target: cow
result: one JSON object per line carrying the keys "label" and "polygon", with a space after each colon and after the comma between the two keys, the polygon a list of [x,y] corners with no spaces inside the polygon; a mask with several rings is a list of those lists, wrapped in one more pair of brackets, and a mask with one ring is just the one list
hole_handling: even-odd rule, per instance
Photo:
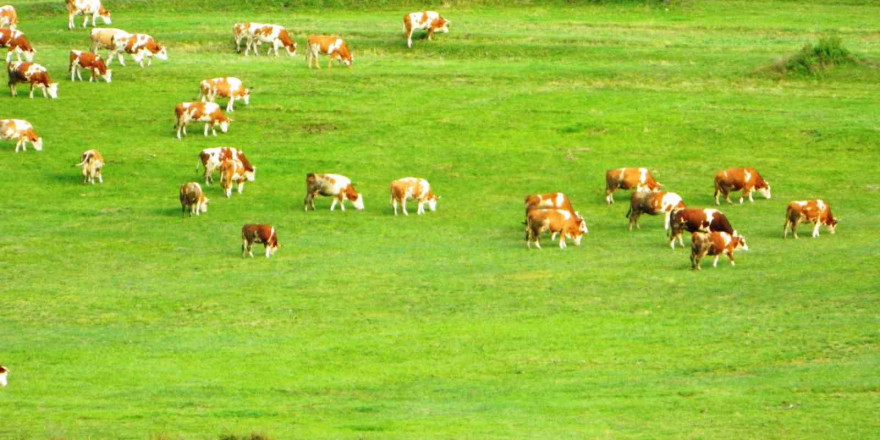
{"label": "cow", "polygon": [[227,198],[231,197],[232,189],[233,184],[237,185],[237,193],[242,194],[245,182],[248,181],[243,163],[239,160],[231,159],[227,159],[222,162],[220,169],[221,186]]}
{"label": "cow", "polygon": [[14,30],[19,22],[16,11],[14,7],[10,5],[6,5],[4,6],[0,6],[0,27],[7,27]]}
{"label": "cow", "polygon": [[277,58],[279,47],[284,47],[289,56],[296,56],[297,44],[293,41],[284,27],[278,25],[266,24],[249,23],[246,29],[247,40],[245,52],[246,57],[251,49],[256,56],[260,55],[256,45],[264,42],[270,44],[267,55],[274,50],[275,55]]}
{"label": "cow", "polygon": [[144,66],[144,59],[147,58],[147,66],[151,66],[153,57],[163,61],[168,61],[167,52],[165,47],[157,42],[148,34],[117,34],[113,36],[111,41],[113,54],[108,54],[108,65],[111,61],[114,54],[118,57],[119,63],[124,66],[123,52],[131,55],[133,60],[138,63],[142,69]]}
{"label": "cow", "polygon": [[707,255],[715,256],[712,267],[717,267],[718,261],[721,255],[727,255],[733,267],[735,263],[733,256],[734,251],[741,248],[745,251],[750,250],[744,237],[731,235],[725,232],[701,232],[697,231],[692,233],[692,249],[690,258],[693,270],[701,270],[701,259]]}
{"label": "cow", "polygon": [[247,224],[242,227],[242,258],[248,255],[253,259],[252,247],[254,243],[264,243],[265,255],[268,260],[277,250],[280,246],[278,242],[276,230],[273,226],[261,224]]}
{"label": "cow", "polygon": [[406,199],[414,199],[418,201],[417,216],[425,213],[424,205],[427,204],[429,209],[433,212],[436,210],[437,200],[440,198],[434,194],[428,181],[422,178],[406,177],[391,182],[390,188],[391,200],[395,216],[398,215],[398,204],[402,205],[402,209],[405,216],[409,216],[406,207]]}
{"label": "cow", "polygon": [[7,386],[8,382],[8,378],[9,370],[8,368],[1,365],[0,366],[0,386],[4,386],[3,387]]}
{"label": "cow", "polygon": [[93,28],[90,33],[91,48],[91,52],[97,53],[98,49],[107,48],[108,52],[106,57],[108,65],[112,62],[113,55],[113,51],[115,47],[114,40],[127,40],[131,35],[131,34],[123,30],[115,28]]}
{"label": "cow", "polygon": [[29,84],[29,97],[33,98],[35,86],[41,88],[44,97],[54,99],[58,97],[58,84],[51,81],[46,68],[39,64],[27,62],[16,61],[11,63],[7,66],[9,78],[9,85],[12,97],[17,96],[16,85],[21,82],[25,82]]}
{"label": "cow", "polygon": [[738,232],[732,228],[726,216],[721,212],[715,209],[693,208],[682,208],[673,210],[670,221],[669,245],[673,250],[676,237],[683,248],[684,247],[682,235],[685,230],[689,232],[724,232],[734,236],[739,236]]}
{"label": "cow", "polygon": [[526,197],[524,202],[526,213],[533,209],[541,209],[556,208],[568,210],[573,213],[575,212],[568,197],[563,193],[558,192],[554,193],[536,194],[529,195]]}
{"label": "cow", "polygon": [[8,48],[5,60],[8,64],[12,59],[14,54],[17,60],[21,61],[23,55],[27,62],[33,62],[35,54],[35,50],[26,37],[25,34],[17,30],[0,28],[0,47]]}
{"label": "cow", "polygon": [[606,202],[610,204],[614,203],[613,194],[617,189],[630,189],[634,188],[640,191],[659,191],[663,185],[655,181],[648,168],[619,168],[606,171]]}
{"label": "cow", "polygon": [[715,204],[720,205],[719,196],[724,196],[729,204],[732,204],[729,193],[733,191],[742,190],[741,196],[739,200],[740,205],[744,203],[744,198],[747,196],[750,202],[754,202],[753,195],[753,191],[757,190],[767,199],[771,199],[771,190],[769,185],[754,168],[736,168],[723,171],[717,173],[714,179],[715,190],[714,192]]}
{"label": "cow", "polygon": [[213,182],[212,175],[214,170],[220,167],[223,161],[230,159],[240,161],[244,168],[244,176],[249,181],[255,181],[255,169],[248,160],[243,151],[228,147],[216,147],[202,150],[199,154],[199,161],[196,167],[197,172],[200,165],[204,168],[205,185],[209,185]]}
{"label": "cow", "polygon": [[448,33],[450,22],[442,17],[436,11],[423,11],[407,14],[403,17],[404,29],[407,39],[407,47],[412,48],[412,35],[415,30],[427,30],[427,39],[432,41],[434,32]]}
{"label": "cow", "polygon": [[78,167],[82,168],[83,183],[87,183],[94,184],[97,177],[99,183],[103,183],[102,172],[102,168],[104,165],[104,160],[101,154],[97,150],[91,149],[84,152],[81,157],[81,162],[73,166]]}
{"label": "cow", "polygon": [[534,209],[528,212],[526,218],[526,233],[527,249],[531,249],[531,243],[534,242],[537,248],[541,249],[539,241],[541,232],[548,231],[554,234],[560,233],[559,246],[563,250],[566,246],[566,238],[570,238],[574,241],[575,245],[579,246],[584,234],[588,233],[587,227],[583,218],[567,210],[551,208],[552,209]]}
{"label": "cow", "polygon": [[16,146],[15,150],[16,154],[20,148],[25,152],[29,141],[36,151],[42,151],[42,138],[38,136],[29,122],[23,120],[13,119],[0,120],[0,140],[16,140]]}
{"label": "cow", "polygon": [[789,228],[793,233],[794,238],[798,240],[797,230],[801,222],[806,221],[814,223],[812,237],[815,238],[819,236],[820,225],[825,225],[830,233],[834,234],[839,220],[834,218],[828,203],[821,199],[812,199],[814,200],[796,201],[788,204],[786,212],[786,220],[784,225],[783,238],[786,238]]}
{"label": "cow", "polygon": [[206,213],[209,200],[204,194],[200,185],[195,182],[190,182],[181,186],[179,192],[179,199],[181,204],[182,216],[184,216],[188,208],[190,213],[190,217],[194,215],[198,216],[202,213]]}
{"label": "cow", "polygon": [[661,213],[665,213],[664,229],[669,229],[670,225],[670,218],[673,210],[686,207],[681,198],[677,193],[661,191],[654,192],[634,191],[631,197],[631,204],[626,216],[629,220],[629,225],[628,230],[632,230],[634,225],[640,230],[638,222],[639,218],[642,214],[657,215]]}
{"label": "cow", "polygon": [[241,80],[234,77],[220,77],[201,81],[200,86],[200,100],[203,102],[214,102],[217,97],[229,99],[226,108],[226,112],[234,112],[233,104],[235,100],[241,100],[245,105],[249,105],[250,89],[245,88]]}
{"label": "cow", "polygon": [[315,211],[314,199],[317,195],[334,197],[329,211],[333,211],[338,203],[343,211],[345,211],[345,200],[350,201],[357,210],[364,210],[364,203],[362,194],[357,193],[349,178],[341,175],[333,174],[321,174],[309,173],[306,178],[307,193],[304,202],[304,208],[307,212],[310,206]]}
{"label": "cow", "polygon": [[98,78],[104,79],[109,84],[112,79],[112,70],[108,69],[102,58],[94,53],[72,50],[69,55],[69,70],[71,77],[71,81],[75,81],[77,77],[82,82],[81,69],[87,69],[91,70],[91,74],[89,82],[93,82]]}
{"label": "cow", "polygon": [[78,15],[84,15],[83,28],[87,27],[89,16],[92,18],[92,27],[96,26],[96,19],[100,16],[105,24],[111,24],[111,13],[103,7],[100,0],[67,0],[68,19],[69,17],[68,29],[72,31],[75,27],[74,22],[74,17]]}
{"label": "cow", "polygon": [[239,53],[241,52],[241,42],[247,38],[247,31],[250,23],[235,23],[233,26],[233,36],[236,46],[236,52]]}
{"label": "cow", "polygon": [[204,135],[208,136],[209,128],[214,136],[216,136],[216,128],[218,125],[223,133],[227,133],[229,124],[232,120],[224,115],[218,104],[207,102],[185,102],[177,105],[175,109],[176,117],[176,124],[174,128],[177,132],[177,138],[182,139],[181,134],[186,135],[186,126],[192,122],[205,122]]}
{"label": "cow", "polygon": [[321,35],[313,35],[308,37],[307,42],[307,55],[308,67],[311,69],[313,63],[320,70],[320,64],[318,58],[320,54],[325,54],[329,56],[328,68],[332,68],[333,58],[338,58],[341,63],[350,68],[353,63],[353,58],[344,40],[335,36]]}

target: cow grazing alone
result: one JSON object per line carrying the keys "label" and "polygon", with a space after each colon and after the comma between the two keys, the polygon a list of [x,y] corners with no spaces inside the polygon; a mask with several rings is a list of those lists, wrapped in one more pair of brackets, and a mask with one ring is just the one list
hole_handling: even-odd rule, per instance
{"label": "cow grazing alone", "polygon": [[436,210],[437,201],[439,197],[434,194],[428,181],[421,178],[407,177],[390,182],[391,202],[396,216],[398,213],[398,204],[402,205],[403,215],[408,215],[406,208],[406,199],[414,199],[418,201],[417,216],[425,213],[424,205],[427,204],[429,208],[432,212]]}
{"label": "cow grazing alone", "polygon": [[228,147],[216,147],[202,150],[199,155],[199,162],[196,167],[197,172],[200,164],[204,169],[205,185],[209,185],[213,182],[212,175],[214,170],[218,169],[225,160],[236,160],[241,162],[244,168],[244,175],[247,181],[255,181],[255,169],[245,155],[243,151]]}
{"label": "cow grazing alone", "polygon": [[559,247],[564,249],[566,246],[566,238],[572,239],[577,246],[580,245],[583,235],[588,232],[586,224],[582,217],[564,209],[534,209],[527,212],[526,227],[526,234],[527,248],[531,249],[531,243],[534,242],[537,248],[541,248],[539,243],[540,235],[543,231],[548,231],[554,234],[560,233]]}
{"label": "cow grazing alone", "polygon": [[14,7],[10,5],[6,5],[4,6],[0,6],[0,27],[7,27],[11,29],[15,29],[18,23],[18,17],[16,11]]}
{"label": "cow grazing alone", "polygon": [[6,62],[9,63],[15,54],[17,60],[21,61],[22,55],[27,62],[33,61],[35,54],[35,50],[26,37],[25,34],[17,30],[0,28],[0,47],[7,48]]}
{"label": "cow grazing alone", "polygon": [[276,230],[273,226],[261,224],[247,224],[242,227],[242,259],[247,255],[253,258],[252,247],[254,243],[260,243],[264,244],[266,259],[270,258],[277,250],[280,246],[278,242]]}
{"label": "cow grazing alone", "polygon": [[38,136],[29,122],[23,120],[13,119],[0,120],[0,140],[16,140],[15,152],[17,153],[20,148],[25,152],[29,141],[36,151],[42,151],[42,138]]}
{"label": "cow grazing alone", "polygon": [[617,189],[631,189],[635,188],[638,191],[657,191],[661,189],[661,184],[655,181],[648,168],[620,168],[606,171],[606,202],[610,204],[614,203],[613,194]]}
{"label": "cow grazing alone", "polygon": [[259,55],[257,45],[261,43],[266,43],[270,44],[267,55],[274,51],[275,56],[279,56],[278,49],[284,47],[289,56],[295,56],[297,51],[297,43],[293,41],[284,27],[278,25],[266,24],[249,23],[246,30],[247,40],[245,54],[246,56],[252,49],[255,55]]}
{"label": "cow grazing alone", "polygon": [[102,58],[94,53],[71,50],[69,56],[69,70],[71,77],[71,81],[75,81],[76,77],[82,82],[81,69],[87,69],[91,70],[91,74],[89,82],[93,82],[98,78],[104,79],[109,84],[112,79],[112,70],[108,69]]}
{"label": "cow grazing alone", "polygon": [[324,54],[329,56],[328,68],[332,68],[333,59],[337,59],[346,66],[351,67],[353,63],[353,58],[344,40],[335,36],[321,35],[313,35],[308,37],[307,42],[307,55],[308,67],[311,69],[313,63],[320,70],[319,55]]}
{"label": "cow grazing alone", "polygon": [[190,182],[180,186],[179,197],[183,216],[188,209],[191,216],[195,215],[198,216],[202,213],[206,213],[209,200],[204,194],[200,185],[195,182]]}
{"label": "cow grazing alone", "polygon": [[58,97],[58,84],[51,81],[46,68],[38,64],[27,62],[16,61],[8,64],[9,85],[12,97],[17,96],[16,85],[19,83],[29,83],[29,97],[33,99],[34,88],[38,87],[43,91],[43,96],[54,99]]}
{"label": "cow grazing alone", "polygon": [[690,258],[692,265],[692,269],[701,270],[701,259],[707,255],[715,256],[713,263],[713,267],[717,267],[718,260],[723,255],[727,255],[730,261],[731,265],[736,265],[733,256],[734,251],[741,248],[745,251],[749,249],[744,237],[732,235],[725,232],[693,232],[691,239],[692,241],[692,250]]}
{"label": "cow grazing alone", "polygon": [[404,29],[407,39],[407,47],[412,48],[412,35],[415,30],[427,30],[427,39],[432,41],[434,32],[448,33],[450,22],[442,17],[436,11],[422,11],[408,14],[403,17]]}
{"label": "cow grazing alone", "polygon": [[316,210],[314,199],[317,195],[333,197],[333,199],[330,209],[332,212],[338,203],[343,211],[345,211],[345,200],[350,201],[357,210],[364,210],[364,205],[363,196],[356,191],[349,178],[335,174],[321,174],[309,173],[306,178],[307,193],[304,202],[304,208],[306,212],[310,208]]}
{"label": "cow grazing alone", "polygon": [[175,129],[177,133],[177,138],[182,139],[181,134],[186,135],[186,127],[189,123],[196,122],[205,122],[204,135],[208,136],[209,128],[216,137],[216,129],[218,125],[223,133],[228,132],[228,124],[233,121],[224,115],[218,104],[207,102],[185,102],[177,105],[175,109],[176,117],[176,121]]}
{"label": "cow grazing alone", "polygon": [[660,191],[654,192],[636,191],[632,194],[630,207],[626,215],[629,220],[629,225],[628,229],[632,230],[634,226],[640,229],[638,222],[639,218],[642,214],[657,215],[661,213],[665,214],[664,228],[669,230],[670,224],[670,218],[673,210],[686,207],[681,198],[682,197],[675,193]]}
{"label": "cow grazing alone", "polygon": [[736,168],[723,171],[717,173],[714,180],[715,189],[714,196],[716,205],[720,205],[719,196],[725,197],[728,203],[732,204],[729,193],[733,191],[743,190],[739,201],[741,205],[744,201],[744,197],[748,196],[750,202],[754,202],[753,195],[754,190],[759,191],[765,198],[770,199],[771,195],[770,185],[766,182],[756,170],[752,168]]}
{"label": "cow grazing alone", "polygon": [[227,159],[222,162],[220,169],[221,186],[227,198],[231,197],[232,189],[232,185],[237,185],[237,193],[242,194],[245,182],[248,181],[243,163],[239,160],[231,159]]}
{"label": "cow grazing alone", "polygon": [[739,236],[736,230],[733,229],[725,215],[721,212],[715,209],[691,208],[673,209],[670,221],[670,232],[669,241],[670,247],[674,249],[676,237],[683,248],[683,231],[694,232],[724,232],[734,236]]}
{"label": "cow grazing alone", "polygon": [[83,182],[86,183],[94,184],[96,177],[99,183],[103,183],[102,173],[102,169],[104,165],[104,160],[101,154],[96,150],[92,149],[84,152],[81,157],[81,163],[73,165],[82,169]]}
{"label": "cow grazing alone", "polygon": [[117,34],[112,36],[112,48],[113,54],[108,54],[108,64],[112,62],[112,58],[115,53],[121,65],[125,67],[123,53],[129,53],[133,60],[138,63],[141,68],[145,67],[143,59],[147,59],[147,66],[151,66],[152,60],[154,57],[167,62],[167,52],[165,47],[157,42],[151,36],[144,34]]}
{"label": "cow grazing alone", "polygon": [[7,386],[8,382],[8,377],[9,369],[1,365],[0,366],[0,386],[4,386],[3,387]]}
{"label": "cow grazing alone", "polygon": [[828,203],[820,199],[797,201],[789,203],[786,213],[786,219],[782,238],[786,238],[789,228],[793,233],[794,238],[798,239],[797,230],[800,223],[804,221],[812,222],[814,226],[812,234],[813,239],[819,236],[819,230],[821,225],[825,225],[830,233],[834,235],[838,221],[834,217]]}
{"label": "cow grazing alone", "polygon": [[229,99],[225,111],[230,112],[234,111],[233,105],[236,100],[241,100],[245,105],[249,105],[250,89],[245,88],[241,80],[234,77],[223,77],[204,80],[200,82],[200,100],[203,102],[214,102],[217,97]]}
{"label": "cow grazing alone", "polygon": [[100,16],[105,24],[111,24],[111,13],[103,7],[100,0],[67,0],[67,7],[69,20],[68,27],[71,30],[75,28],[74,21],[74,17],[78,15],[84,15],[83,28],[87,26],[89,15],[92,19],[92,27],[96,26],[96,19]]}

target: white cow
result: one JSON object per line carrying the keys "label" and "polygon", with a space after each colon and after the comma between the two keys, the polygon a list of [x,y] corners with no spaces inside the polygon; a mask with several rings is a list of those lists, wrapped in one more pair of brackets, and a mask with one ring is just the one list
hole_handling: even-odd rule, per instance
{"label": "white cow", "polygon": [[29,141],[36,151],[42,151],[42,138],[37,135],[30,123],[24,120],[12,119],[0,120],[0,140],[16,140],[16,145],[15,152],[17,153],[19,150],[26,151],[27,144]]}
{"label": "white cow", "polygon": [[100,16],[105,24],[111,24],[111,17],[110,12],[103,7],[100,0],[67,0],[67,5],[69,20],[68,27],[70,30],[74,29],[74,17],[77,15],[84,15],[85,17],[83,24],[83,28],[87,27],[89,16],[92,18],[92,26],[95,27],[97,17]]}

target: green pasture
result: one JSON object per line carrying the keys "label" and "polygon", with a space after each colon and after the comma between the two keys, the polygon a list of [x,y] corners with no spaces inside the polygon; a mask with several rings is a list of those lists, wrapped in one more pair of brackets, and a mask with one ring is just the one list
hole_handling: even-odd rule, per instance
{"label": "green pasture", "polygon": [[[113,64],[113,84],[69,82],[67,51],[88,48],[88,30],[68,31],[63,2],[13,1],[38,58],[60,85],[58,100],[0,94],[0,118],[26,118],[44,138],[44,151],[14,154],[11,141],[0,144],[2,235],[0,239],[0,363],[11,370],[8,387],[0,389],[0,439],[211,439],[260,433],[276,439],[873,439],[880,433],[880,250],[880,70],[880,5],[871,1],[796,1],[550,2],[530,1],[370,2],[142,1],[105,0],[117,28],[151,34],[168,47],[169,60],[144,69]],[[604,171],[621,166],[645,166],[690,206],[711,206],[714,172],[735,166],[755,166],[772,185],[773,199],[721,208],[752,249],[737,254],[737,264],[691,271],[687,249],[669,250],[660,217],[643,217],[641,230],[628,232],[625,216],[629,193],[617,192],[614,206],[604,204]],[[250,106],[237,105],[228,134],[204,138],[197,123],[182,142],[174,138],[174,105],[196,99],[200,79],[235,75],[254,89]],[[256,180],[226,200],[217,184],[206,188],[210,210],[200,217],[182,217],[176,193],[182,183],[202,180],[195,168],[199,150],[218,145],[243,149],[257,168]],[[580,246],[561,250],[546,237],[541,251],[525,251],[522,199],[527,193],[566,191],[591,230]],[[811,77],[770,78],[759,70],[825,36],[837,36],[862,62]],[[231,24],[244,21],[284,24],[301,44],[297,57],[244,57],[234,52]],[[316,212],[302,212],[306,175],[309,171],[347,174],[364,195],[366,211],[329,212],[329,199],[318,199]],[[840,219],[837,234],[782,240],[785,204],[808,198],[825,198]],[[388,182],[406,176],[426,177],[441,197],[436,213],[394,217],[389,204]],[[311,33],[335,33],[349,41],[355,67],[307,70],[302,44]],[[452,20],[451,32],[406,47],[401,16],[427,6]],[[274,224],[282,247],[273,258],[240,259],[240,227],[254,222]],[[90,147],[104,153],[104,184],[84,185],[75,164]]]}

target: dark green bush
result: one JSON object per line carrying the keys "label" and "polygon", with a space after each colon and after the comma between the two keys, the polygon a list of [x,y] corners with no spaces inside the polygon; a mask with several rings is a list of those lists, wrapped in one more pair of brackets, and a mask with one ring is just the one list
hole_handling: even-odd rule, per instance
{"label": "dark green bush", "polygon": [[839,37],[823,38],[815,45],[808,43],[795,55],[775,63],[772,69],[783,75],[801,75],[814,76],[819,74],[824,70],[833,66],[858,63],[855,57],[843,46],[842,41]]}

